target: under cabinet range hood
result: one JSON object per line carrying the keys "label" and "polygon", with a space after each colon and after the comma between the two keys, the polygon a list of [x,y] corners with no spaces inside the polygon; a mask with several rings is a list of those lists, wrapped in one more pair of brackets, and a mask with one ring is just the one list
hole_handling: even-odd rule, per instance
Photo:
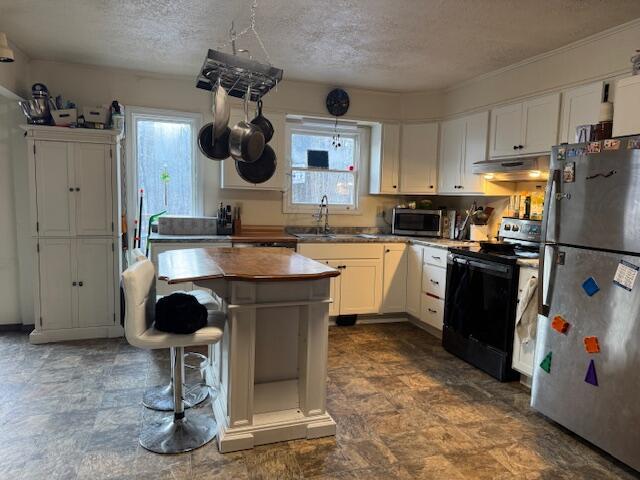
{"label": "under cabinet range hood", "polygon": [[472,165],[472,172],[475,174],[482,174],[487,180],[498,181],[529,181],[546,180],[548,175],[550,156],[544,155],[545,156],[512,158],[506,159],[496,159],[477,162]]}

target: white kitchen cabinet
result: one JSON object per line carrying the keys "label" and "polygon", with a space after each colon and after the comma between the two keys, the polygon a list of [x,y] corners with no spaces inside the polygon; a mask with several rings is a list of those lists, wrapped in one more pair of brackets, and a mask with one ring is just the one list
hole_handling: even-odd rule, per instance
{"label": "white kitchen cabinet", "polygon": [[29,338],[32,343],[119,336],[123,333],[120,323],[120,311],[116,306],[116,292],[119,288],[120,260],[119,204],[120,200],[119,162],[120,138],[118,133],[109,130],[67,129],[45,126],[26,125],[29,179],[30,207],[33,242],[37,258],[34,270],[34,300],[36,316],[36,326]]}
{"label": "white kitchen cabinet", "polygon": [[113,167],[111,146],[103,144],[50,141],[35,141],[33,150],[35,182],[37,194],[35,200],[37,215],[35,219],[35,233],[42,236],[59,236],[86,235],[90,236],[111,235],[114,230],[112,187],[113,183],[112,172]]}
{"label": "white kitchen cabinet", "polygon": [[421,312],[422,280],[423,258],[423,247],[419,245],[410,245],[407,250],[407,271],[406,294],[406,311],[416,318],[420,318]]}
{"label": "white kitchen cabinet", "polygon": [[560,100],[559,94],[552,94],[539,97],[526,101],[495,108],[491,112],[491,124],[490,157],[509,157],[550,152],[551,147],[557,143]]}
{"label": "white kitchen cabinet", "polygon": [[425,293],[423,293],[421,297],[421,311],[420,320],[424,323],[437,330],[442,331],[443,329],[444,307],[444,300],[437,298]]}
{"label": "white kitchen cabinet", "polygon": [[369,194],[397,194],[399,183],[400,125],[391,123],[374,124],[371,129],[371,150],[370,179]]}
{"label": "white kitchen cabinet", "polygon": [[340,315],[361,314],[375,314],[380,312],[382,292],[382,261],[373,259],[346,259],[341,262],[340,299]]}
{"label": "white kitchen cabinet", "polygon": [[[277,162],[275,174],[270,179],[263,183],[259,184],[248,183],[239,176],[235,167],[235,161],[230,157],[223,161],[217,162],[220,164],[221,180],[221,188],[230,189],[269,190],[282,191],[284,188],[285,173],[287,161],[286,156],[286,139],[285,135],[286,117],[284,113],[263,110],[263,114],[271,121],[274,129],[274,134],[269,144],[276,154]],[[237,109],[231,109],[229,125],[232,126],[244,119],[244,112]]]}
{"label": "white kitchen cabinet", "polygon": [[114,240],[107,238],[40,238],[37,243],[38,264],[40,272],[39,279],[39,314],[42,330],[46,331],[53,330],[96,327],[113,327],[116,321],[114,291]]}
{"label": "white kitchen cabinet", "polygon": [[[330,296],[332,300],[329,309],[329,316],[336,316],[340,315],[341,283],[341,276],[337,276],[335,277],[331,277],[330,282]],[[336,269],[342,265],[340,261],[334,261],[328,260],[324,262],[333,268],[337,268]]]}
{"label": "white kitchen cabinet", "polygon": [[[157,242],[150,240],[150,259],[154,265],[157,273],[158,267],[158,257],[161,253],[172,250],[199,248],[211,248],[232,247],[231,242],[224,243],[186,242]],[[190,291],[195,288],[202,289],[201,287],[194,287],[193,282],[186,282],[178,284],[169,285],[166,281],[156,279],[156,295],[168,295],[177,291]]]}
{"label": "white kitchen cabinet", "polygon": [[576,143],[576,127],[581,125],[594,124],[598,123],[600,106],[602,101],[603,93],[603,82],[597,82],[591,84],[578,87],[562,92],[562,102],[560,128],[559,143]]}
{"label": "white kitchen cabinet", "polygon": [[400,163],[400,194],[424,194],[437,192],[438,135],[438,123],[426,123],[424,124],[403,124],[401,130]]}
{"label": "white kitchen cabinet", "polygon": [[383,272],[383,289],[381,313],[389,313],[404,312],[406,308],[407,263],[407,248],[405,244],[398,243],[384,245]]}
{"label": "white kitchen cabinet", "polygon": [[424,292],[444,300],[445,293],[446,277],[446,269],[441,267],[425,264],[423,270],[422,286]]}
{"label": "white kitchen cabinet", "polygon": [[483,112],[444,122],[441,127],[438,178],[438,194],[481,194],[485,193],[483,176],[471,172],[473,163],[486,160],[487,152],[488,126],[488,112]]}
{"label": "white kitchen cabinet", "polygon": [[[514,342],[512,364],[513,369],[529,377],[533,376],[535,350],[535,339],[523,344],[516,330],[514,336]],[[523,291],[526,285],[532,277],[537,276],[538,272],[536,268],[529,268],[521,267],[519,272],[518,293],[518,302],[521,301]]]}
{"label": "white kitchen cabinet", "polygon": [[640,75],[636,75],[621,79],[616,82],[614,106],[613,133],[613,137],[640,134],[640,104]]}

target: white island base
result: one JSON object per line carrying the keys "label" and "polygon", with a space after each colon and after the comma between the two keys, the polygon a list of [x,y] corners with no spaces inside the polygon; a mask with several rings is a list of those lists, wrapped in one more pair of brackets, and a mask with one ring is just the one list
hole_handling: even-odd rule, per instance
{"label": "white island base", "polygon": [[223,453],[251,448],[258,445],[303,438],[316,438],[335,435],[336,424],[326,410],[328,327],[328,312],[330,300],[330,278],[312,280],[263,282],[216,279],[195,281],[199,286],[211,289],[223,299],[228,318],[221,343],[209,347],[209,359],[205,373],[208,384],[219,385],[220,391],[212,405],[218,426],[218,448]]}

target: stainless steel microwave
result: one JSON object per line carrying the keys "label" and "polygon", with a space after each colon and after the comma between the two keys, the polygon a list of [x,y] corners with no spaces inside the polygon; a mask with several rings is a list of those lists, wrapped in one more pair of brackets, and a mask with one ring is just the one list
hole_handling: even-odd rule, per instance
{"label": "stainless steel microwave", "polygon": [[394,208],[392,222],[392,234],[403,235],[433,237],[437,237],[441,236],[443,216],[443,210],[430,210],[399,208]]}

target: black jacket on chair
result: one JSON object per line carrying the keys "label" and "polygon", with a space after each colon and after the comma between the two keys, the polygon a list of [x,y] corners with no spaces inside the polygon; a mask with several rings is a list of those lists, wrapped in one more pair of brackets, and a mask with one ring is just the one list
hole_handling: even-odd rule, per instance
{"label": "black jacket on chair", "polygon": [[183,334],[190,334],[206,326],[208,316],[206,307],[199,303],[194,296],[183,293],[174,293],[160,299],[156,304],[155,327],[158,330],[170,333]]}

